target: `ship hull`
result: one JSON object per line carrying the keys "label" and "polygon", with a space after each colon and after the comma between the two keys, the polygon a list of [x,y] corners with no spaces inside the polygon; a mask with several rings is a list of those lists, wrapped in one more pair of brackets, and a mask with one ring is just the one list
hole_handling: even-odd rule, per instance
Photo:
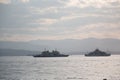
{"label": "ship hull", "polygon": [[90,55],[90,57],[94,56],[98,57],[96,56],[107,56],[105,57],[110,56],[111,56],[111,54],[101,55],[92,55],[86,54],[84,55],[89,57]]}
{"label": "ship hull", "polygon": [[40,55],[36,55],[32,57],[68,57],[70,55],[65,55],[53,56],[44,56]]}

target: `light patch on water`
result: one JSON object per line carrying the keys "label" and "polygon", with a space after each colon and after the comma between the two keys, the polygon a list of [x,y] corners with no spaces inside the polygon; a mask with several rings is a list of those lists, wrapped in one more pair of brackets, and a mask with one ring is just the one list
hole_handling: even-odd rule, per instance
{"label": "light patch on water", "polygon": [[75,55],[75,56],[64,57],[56,58],[36,58],[29,56],[8,56],[0,57],[0,80],[102,80],[105,78],[107,78],[109,80],[120,80],[120,55],[113,55],[109,57],[87,57],[79,55]]}

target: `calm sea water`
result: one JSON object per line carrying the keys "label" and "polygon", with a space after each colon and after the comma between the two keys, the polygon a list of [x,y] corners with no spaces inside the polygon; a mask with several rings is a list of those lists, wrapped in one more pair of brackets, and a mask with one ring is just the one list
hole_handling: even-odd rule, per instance
{"label": "calm sea water", "polygon": [[107,78],[107,80],[120,80],[120,55],[113,55],[109,57],[85,57],[80,55],[77,55],[73,56],[66,57],[50,58],[35,58],[31,56],[6,56],[0,57],[0,80],[103,80],[103,78]]}

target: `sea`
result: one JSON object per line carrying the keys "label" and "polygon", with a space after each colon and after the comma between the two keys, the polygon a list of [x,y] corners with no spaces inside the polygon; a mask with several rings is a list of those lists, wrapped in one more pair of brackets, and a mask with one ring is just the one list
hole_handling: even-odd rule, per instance
{"label": "sea", "polygon": [[0,80],[101,80],[105,79],[110,80],[120,80],[120,55],[114,55],[107,57],[86,57],[83,55],[71,55],[68,57],[47,57],[35,58],[31,56],[1,56],[0,59]]}

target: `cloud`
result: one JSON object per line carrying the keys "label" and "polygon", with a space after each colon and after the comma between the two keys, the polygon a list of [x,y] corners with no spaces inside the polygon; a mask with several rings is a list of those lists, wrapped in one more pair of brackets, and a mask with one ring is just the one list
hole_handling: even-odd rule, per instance
{"label": "cloud", "polygon": [[[79,39],[92,37],[99,38],[119,38],[120,40],[120,35],[119,37],[120,31],[120,26],[119,28],[120,23],[99,23],[95,24],[85,25],[81,27],[81,26],[76,27],[78,28],[72,28],[72,29],[64,27],[65,28],[46,27],[30,28],[16,29],[8,29],[7,32],[6,31],[6,29],[1,30],[5,32],[7,33],[1,35],[2,38],[1,37],[1,41],[2,39],[6,40],[12,40],[12,41],[16,40],[21,41],[23,37],[23,40],[27,41],[31,40],[35,39],[33,40],[40,39],[54,39],[52,40],[61,39],[70,38],[75,39]],[[0,32],[2,33],[1,31]]]}
{"label": "cloud", "polygon": [[120,26],[119,28],[120,23],[96,23],[98,24],[93,24],[82,26],[84,27],[79,27],[76,29],[74,34],[78,34],[80,36],[81,34],[81,37],[86,38],[90,37],[89,36],[93,37],[102,38],[107,38],[105,37],[109,38],[113,37],[111,38],[117,38],[115,37],[120,38],[119,33],[120,35]]}
{"label": "cloud", "polygon": [[38,22],[36,23],[48,25],[53,24],[56,22],[56,19],[40,19],[35,21]]}
{"label": "cloud", "polygon": [[30,1],[28,0],[21,0],[23,3],[28,2]]}
{"label": "cloud", "polygon": [[120,5],[120,0],[51,0],[53,1],[45,0],[1,0],[0,3],[0,12],[1,10],[0,19],[0,34],[1,40],[22,40],[22,39],[28,41],[28,40],[37,39],[56,39],[75,38],[79,39],[82,38],[86,38],[90,37],[103,38],[108,37],[115,38],[119,38],[120,36],[118,35],[120,31],[119,27],[120,19]]}
{"label": "cloud", "polygon": [[76,7],[83,8],[88,7],[92,6],[90,7],[100,8],[107,7],[111,7],[112,5],[113,4],[117,2],[120,3],[120,0],[86,0],[88,1],[84,0],[69,0],[69,2],[65,1],[64,2],[66,5],[66,7]]}
{"label": "cloud", "polygon": [[24,3],[29,2],[29,0],[0,0],[0,3],[6,4],[17,3],[22,3],[20,2]]}
{"label": "cloud", "polygon": [[11,0],[0,0],[0,3],[8,4],[11,3]]}

